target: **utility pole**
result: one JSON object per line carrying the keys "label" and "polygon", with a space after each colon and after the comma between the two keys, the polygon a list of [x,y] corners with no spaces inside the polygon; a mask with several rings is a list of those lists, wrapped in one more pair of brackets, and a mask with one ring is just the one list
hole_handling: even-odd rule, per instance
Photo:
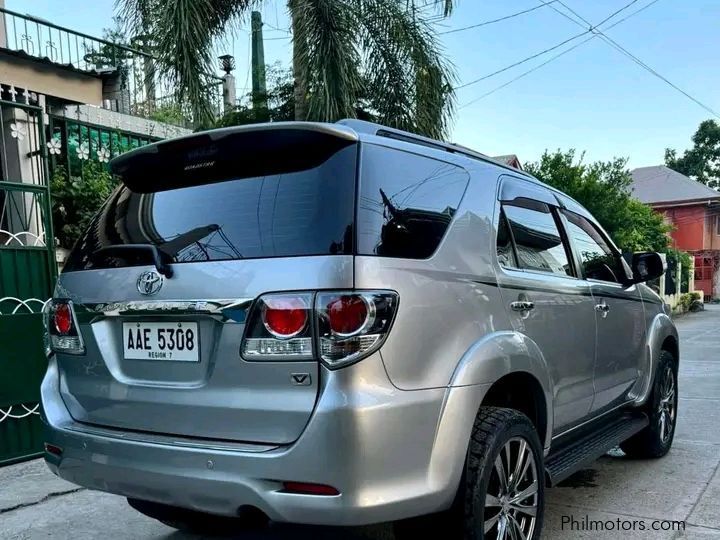
{"label": "utility pole", "polygon": [[267,96],[266,73],[264,54],[263,31],[262,14],[258,11],[253,11],[251,15],[252,59],[252,96],[253,108],[256,113],[256,119],[265,121],[268,120],[268,105]]}

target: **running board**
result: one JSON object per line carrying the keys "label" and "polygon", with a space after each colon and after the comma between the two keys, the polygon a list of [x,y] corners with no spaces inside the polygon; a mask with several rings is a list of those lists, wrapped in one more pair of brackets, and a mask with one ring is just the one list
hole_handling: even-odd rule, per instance
{"label": "running board", "polygon": [[649,425],[648,417],[643,413],[627,413],[615,418],[610,422],[602,424],[580,438],[572,441],[552,452],[545,461],[546,472],[549,486],[555,486],[560,482],[591,463],[622,442],[626,440]]}

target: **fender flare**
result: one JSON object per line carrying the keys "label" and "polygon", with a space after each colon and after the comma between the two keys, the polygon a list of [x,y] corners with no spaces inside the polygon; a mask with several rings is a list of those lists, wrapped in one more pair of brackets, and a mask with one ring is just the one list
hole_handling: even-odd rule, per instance
{"label": "fender flare", "polygon": [[468,386],[482,386],[487,390],[494,383],[503,377],[515,373],[527,373],[537,380],[543,391],[545,400],[547,424],[544,446],[549,449],[553,428],[553,381],[545,358],[537,344],[526,335],[513,331],[502,331],[489,334],[473,344],[465,353],[458,363],[449,383],[449,389]]}
{"label": "fender flare", "polygon": [[[680,343],[677,330],[670,317],[664,313],[657,313],[648,328],[646,343],[646,358],[648,359],[645,368],[646,370],[644,379],[644,383],[637,393],[635,403],[639,405],[643,404],[649,396],[653,385],[659,356],[663,344],[668,337],[674,338],[676,345]],[[679,363],[679,351],[676,359]]]}

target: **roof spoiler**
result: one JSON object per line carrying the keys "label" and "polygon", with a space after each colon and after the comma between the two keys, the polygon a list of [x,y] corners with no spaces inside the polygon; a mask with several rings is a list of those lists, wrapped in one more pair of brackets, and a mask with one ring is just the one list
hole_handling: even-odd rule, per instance
{"label": "roof spoiler", "polygon": [[134,192],[147,193],[227,180],[288,173],[315,168],[339,150],[357,142],[358,134],[348,127],[330,124],[299,122],[279,122],[218,129],[194,134],[148,145],[119,156],[110,162],[110,171],[121,179],[124,184]]}

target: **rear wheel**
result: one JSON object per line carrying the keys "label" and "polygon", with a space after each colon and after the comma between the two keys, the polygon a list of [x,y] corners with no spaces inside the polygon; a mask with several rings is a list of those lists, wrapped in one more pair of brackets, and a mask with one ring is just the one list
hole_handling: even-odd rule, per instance
{"label": "rear wheel", "polygon": [[465,540],[500,540],[520,538],[531,540],[540,538],[543,519],[544,493],[544,472],[542,447],[536,429],[527,416],[515,410],[491,407],[482,407],[476,418],[466,464],[464,515]]}
{"label": "rear wheel", "polygon": [[267,517],[259,511],[250,510],[237,517],[218,516],[158,503],[127,498],[129,505],[136,510],[149,517],[157,520],[170,527],[183,531],[205,534],[230,534],[245,530],[263,527],[268,522]]}
{"label": "rear wheel", "polygon": [[676,424],[678,400],[677,365],[672,354],[666,351],[661,351],[652,391],[644,410],[648,415],[650,422],[647,427],[620,445],[625,454],[633,458],[658,458],[666,455],[672,445]]}

